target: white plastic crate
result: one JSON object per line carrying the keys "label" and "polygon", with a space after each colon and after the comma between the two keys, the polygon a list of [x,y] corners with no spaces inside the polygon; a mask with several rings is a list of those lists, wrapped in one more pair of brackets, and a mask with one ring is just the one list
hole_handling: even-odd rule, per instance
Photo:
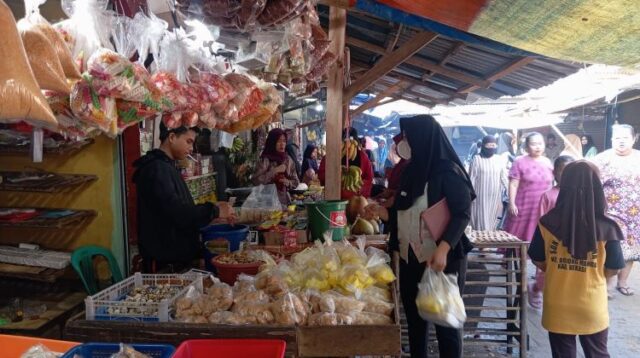
{"label": "white plastic crate", "polygon": [[[203,292],[203,278],[210,274],[204,271],[192,270],[183,274],[146,274],[136,273],[132,276],[92,296],[88,296],[85,300],[86,320],[153,321],[166,322],[170,320],[173,306],[176,299],[184,295],[190,286],[194,286],[199,292]],[[124,302],[125,297],[136,288],[144,285],[157,286],[168,285],[180,287],[179,292],[171,297],[158,302]]]}

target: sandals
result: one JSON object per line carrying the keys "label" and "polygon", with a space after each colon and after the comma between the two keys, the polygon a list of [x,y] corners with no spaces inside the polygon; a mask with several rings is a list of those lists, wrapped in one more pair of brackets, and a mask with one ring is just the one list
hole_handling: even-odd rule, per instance
{"label": "sandals", "polygon": [[626,296],[633,296],[635,292],[629,287],[623,287],[620,286],[616,287],[617,291]]}

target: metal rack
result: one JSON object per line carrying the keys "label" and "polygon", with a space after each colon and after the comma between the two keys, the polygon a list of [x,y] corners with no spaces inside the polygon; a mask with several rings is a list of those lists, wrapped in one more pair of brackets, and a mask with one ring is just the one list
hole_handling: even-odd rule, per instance
{"label": "metal rack", "polygon": [[468,315],[473,312],[481,313],[468,318],[464,334],[470,338],[465,338],[465,345],[501,348],[506,348],[506,353],[513,354],[514,348],[518,348],[519,357],[526,357],[528,346],[527,317],[527,259],[526,252],[529,244],[505,232],[496,231],[494,232],[474,232],[471,236],[476,238],[473,242],[475,249],[468,255],[468,262],[484,268],[467,269],[467,277],[475,275],[485,275],[489,280],[466,281],[466,286],[482,286],[486,287],[485,293],[463,294],[464,299],[482,298],[485,303],[475,306],[466,305]]}
{"label": "metal rack", "polygon": [[97,176],[93,175],[75,174],[61,174],[42,171],[37,170],[20,172],[14,171],[4,171],[0,172],[2,179],[0,183],[0,191],[42,192],[45,193],[52,193],[67,190],[97,180]]}

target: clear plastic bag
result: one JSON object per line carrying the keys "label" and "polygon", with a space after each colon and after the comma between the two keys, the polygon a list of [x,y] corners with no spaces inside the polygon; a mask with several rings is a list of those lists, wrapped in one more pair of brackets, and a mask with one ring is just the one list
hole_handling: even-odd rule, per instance
{"label": "clear plastic bag", "polygon": [[418,286],[419,290],[416,300],[416,304],[420,315],[424,320],[443,326],[455,328],[462,328],[466,319],[466,314],[464,304],[454,275],[446,275],[442,272],[436,272],[427,268]]}
{"label": "clear plastic bag", "polygon": [[70,91],[70,87],[66,80],[65,74],[59,59],[54,48],[47,37],[29,21],[22,19],[17,24],[30,66],[37,81],[41,89],[46,89],[68,94]]}
{"label": "clear plastic bag", "polygon": [[353,324],[354,320],[351,316],[345,314],[337,313],[331,313],[322,312],[311,315],[309,318],[308,323],[309,326],[328,326],[349,325]]}
{"label": "clear plastic bag", "polygon": [[121,343],[119,352],[115,353],[114,354],[109,357],[111,358],[150,358],[150,356],[137,351],[131,346],[123,343]]}
{"label": "clear plastic bag", "polygon": [[63,352],[53,352],[46,347],[42,344],[38,344],[31,347],[19,357],[21,358],[56,358],[60,357]]}
{"label": "clear plastic bag", "polygon": [[275,323],[281,325],[302,325],[306,324],[308,316],[308,308],[299,297],[290,292],[285,294],[276,301],[271,304],[271,309],[275,319]]}
{"label": "clear plastic bag", "polygon": [[42,94],[30,67],[25,50],[20,38],[13,15],[9,7],[4,3],[0,3],[0,31],[2,35],[0,39],[0,52],[12,55],[10,56],[0,56],[0,122],[7,123],[13,123],[19,118],[35,126],[56,130],[58,125],[56,120],[46,100]]}
{"label": "clear plastic bag", "polygon": [[372,247],[366,248],[368,257],[366,266],[370,274],[375,280],[377,285],[384,287],[395,281],[396,277],[388,263],[390,259],[389,255],[383,251]]}
{"label": "clear plastic bag", "polygon": [[247,198],[240,209],[239,222],[248,222],[252,219],[258,221],[266,219],[274,212],[281,211],[282,209],[282,205],[279,200],[276,187],[273,183],[268,185],[261,185],[253,187],[251,193]]}
{"label": "clear plastic bag", "polygon": [[49,41],[53,47],[63,68],[64,73],[67,78],[79,79],[81,75],[76,63],[73,61],[71,52],[69,48],[62,37],[44,17],[42,17],[39,11],[39,6],[45,3],[46,0],[25,0],[25,19],[36,29],[41,31]]}
{"label": "clear plastic bag", "polygon": [[109,0],[62,0],[62,7],[68,11],[69,19],[65,20],[54,25],[55,28],[62,33],[66,43],[68,44],[77,63],[81,63],[80,70],[82,72],[86,65],[88,58],[96,51],[101,48],[113,49],[110,39],[111,31],[116,14],[114,11],[108,10]]}
{"label": "clear plastic bag", "polygon": [[154,59],[159,58],[160,47],[159,45],[168,28],[168,23],[154,15],[150,10],[148,15],[143,12],[136,13],[130,24],[129,31],[131,38],[132,45],[138,54],[138,62],[143,63],[147,59],[148,55],[152,55]]}

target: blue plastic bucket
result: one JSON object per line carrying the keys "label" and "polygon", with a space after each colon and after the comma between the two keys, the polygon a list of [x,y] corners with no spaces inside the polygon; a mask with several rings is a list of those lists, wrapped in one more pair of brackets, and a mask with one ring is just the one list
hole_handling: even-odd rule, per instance
{"label": "blue plastic bucket", "polygon": [[211,225],[200,230],[202,239],[205,249],[204,248],[205,267],[210,271],[214,272],[215,269],[211,262],[211,259],[219,254],[239,251],[241,242],[247,239],[249,228],[245,225],[236,225],[220,224],[218,225]]}

